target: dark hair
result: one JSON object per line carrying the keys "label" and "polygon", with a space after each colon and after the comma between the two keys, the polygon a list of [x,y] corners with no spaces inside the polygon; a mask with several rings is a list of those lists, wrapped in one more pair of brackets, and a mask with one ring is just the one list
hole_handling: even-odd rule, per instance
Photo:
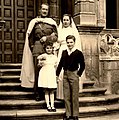
{"label": "dark hair", "polygon": [[44,50],[45,50],[47,46],[52,46],[53,48],[53,43],[49,41],[46,41],[43,46]]}
{"label": "dark hair", "polygon": [[69,14],[64,14],[61,19],[62,23],[63,22],[63,18],[64,16],[68,16],[70,20],[70,26],[72,22],[71,17],[71,15]]}
{"label": "dark hair", "polygon": [[71,35],[68,35],[66,38],[66,43],[68,39],[71,39],[75,42],[76,39],[75,36]]}

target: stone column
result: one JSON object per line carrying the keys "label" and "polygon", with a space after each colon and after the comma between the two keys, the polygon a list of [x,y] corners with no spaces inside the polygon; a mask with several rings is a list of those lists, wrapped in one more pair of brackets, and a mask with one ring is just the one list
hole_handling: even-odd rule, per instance
{"label": "stone column", "polygon": [[75,3],[74,11],[74,19],[75,23],[79,24],[80,25],[92,25],[90,26],[94,25],[93,26],[97,24],[96,14],[95,11],[95,7],[94,0],[75,0],[75,1],[74,5]]}
{"label": "stone column", "polygon": [[97,8],[97,12],[96,10],[97,14],[97,25],[100,26],[104,26],[105,29],[106,27],[106,0],[97,0],[97,6],[96,4]]}

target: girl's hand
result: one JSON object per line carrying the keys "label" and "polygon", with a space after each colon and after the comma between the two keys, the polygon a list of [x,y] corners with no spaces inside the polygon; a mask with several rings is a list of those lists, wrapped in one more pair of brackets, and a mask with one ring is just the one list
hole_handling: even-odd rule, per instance
{"label": "girl's hand", "polygon": [[40,40],[41,43],[46,41],[46,36],[43,36]]}
{"label": "girl's hand", "polygon": [[38,64],[38,66],[42,66],[40,67],[44,66],[44,61],[40,61]]}

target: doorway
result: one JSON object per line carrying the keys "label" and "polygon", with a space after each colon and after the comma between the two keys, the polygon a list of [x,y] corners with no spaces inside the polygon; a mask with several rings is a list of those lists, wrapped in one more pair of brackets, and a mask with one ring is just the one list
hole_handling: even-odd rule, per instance
{"label": "doorway", "polygon": [[25,39],[25,35],[29,21],[35,16],[36,6],[36,0],[1,0],[0,5],[0,19],[5,21],[5,24],[4,28],[0,29],[0,62],[3,63],[20,63],[22,60],[22,56]]}
{"label": "doorway", "polygon": [[74,0],[65,0],[65,3],[64,0],[61,0],[61,16],[62,18],[63,14],[71,14],[72,18],[73,17],[74,11]]}

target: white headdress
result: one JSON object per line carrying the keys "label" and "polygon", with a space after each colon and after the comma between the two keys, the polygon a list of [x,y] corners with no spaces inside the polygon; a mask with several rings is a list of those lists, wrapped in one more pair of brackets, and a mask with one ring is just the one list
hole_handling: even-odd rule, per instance
{"label": "white headdress", "polygon": [[[76,48],[82,51],[81,44],[81,40],[79,34],[79,33],[73,20],[73,18],[71,18],[71,23],[70,28],[71,26],[71,32],[67,33],[70,35],[70,34],[75,36],[76,40],[75,47],[76,45]],[[60,19],[60,23],[58,27],[58,39],[62,39],[63,33],[62,34],[63,25],[61,20]]]}

